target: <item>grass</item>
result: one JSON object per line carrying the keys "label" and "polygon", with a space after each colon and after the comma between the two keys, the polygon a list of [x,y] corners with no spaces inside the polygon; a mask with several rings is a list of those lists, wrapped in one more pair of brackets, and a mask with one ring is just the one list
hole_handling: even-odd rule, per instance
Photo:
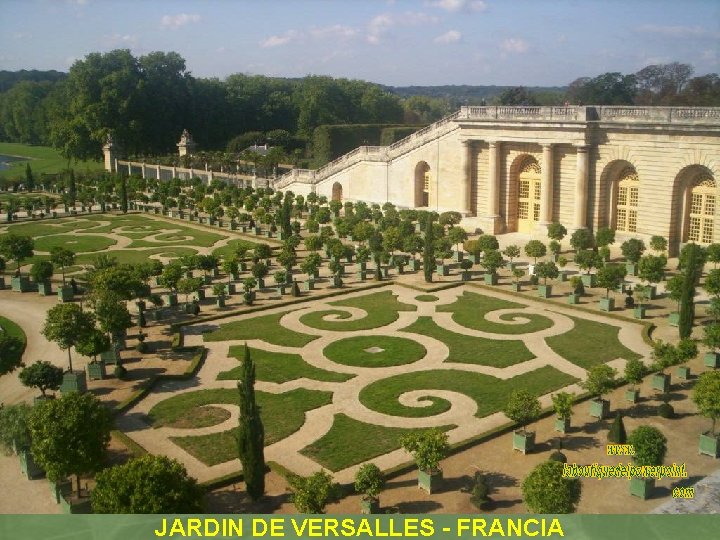
{"label": "grass", "polygon": [[[325,435],[300,451],[302,454],[314,460],[324,467],[335,472],[395,450],[401,447],[400,439],[407,434],[418,431],[424,431],[424,429],[385,427],[362,422],[349,417],[344,414],[336,414],[334,419],[332,427]],[[448,431],[456,426],[445,426],[438,428],[444,431]],[[353,441],[363,441],[363,444],[348,444]]]}
{"label": "grass", "polygon": [[254,248],[256,244],[250,241],[239,239],[233,239],[228,242],[225,246],[220,247],[213,250],[212,254],[225,259],[232,256],[240,246],[245,246],[248,250],[248,256]]}
{"label": "grass", "polygon": [[[342,339],[333,342],[326,347],[323,352],[326,357],[335,363],[352,366],[377,368],[401,365],[415,362],[423,358],[427,352],[424,346],[413,340],[398,337],[374,336],[359,336]],[[365,350],[373,347],[378,347],[384,350],[379,352],[369,352]]]}
{"label": "grass", "polygon": [[452,362],[483,365],[502,368],[536,358],[521,340],[498,340],[462,335],[447,330],[437,325],[431,317],[423,316],[410,326],[402,330],[406,332],[410,332],[427,336],[437,339],[447,345],[449,349],[449,355],[446,362]]}
{"label": "grass", "polygon": [[293,331],[285,328],[280,324],[280,320],[287,312],[262,316],[233,322],[222,325],[216,330],[203,335],[205,341],[217,341],[240,340],[260,339],[268,343],[282,346],[301,347],[318,338],[315,336],[311,336]]}
{"label": "grass", "polygon": [[[108,252],[108,255],[116,258],[119,262],[127,264],[135,264],[147,261],[151,255],[158,255],[172,259],[187,255],[197,254],[197,250],[191,248],[166,246],[152,249],[142,250],[134,250],[126,249]],[[93,264],[94,260],[97,255],[96,253],[82,254],[76,257],[76,263],[81,264]]]}
{"label": "grass", "polygon": [[[58,173],[68,168],[69,165],[77,171],[82,172],[86,170],[99,171],[104,169],[103,162],[88,161],[72,162],[68,164],[67,160],[61,156],[58,151],[50,147],[29,145],[16,143],[0,143],[0,154],[30,158],[31,169],[36,177],[36,182],[40,182],[39,174],[44,173]],[[7,169],[0,172],[0,178],[20,178],[24,179],[25,173],[26,161],[16,161]]]}
{"label": "grass", "polygon": [[399,403],[398,399],[400,395],[412,390],[428,390],[430,395],[433,389],[457,392],[474,399],[478,405],[477,417],[483,417],[499,411],[505,406],[508,396],[513,390],[521,388],[539,396],[576,382],[575,378],[549,366],[505,380],[473,372],[454,370],[434,370],[410,372],[380,380],[365,387],[360,393],[360,401],[367,407],[378,412],[399,417],[427,417],[437,415],[450,409],[450,403],[442,398],[427,396],[432,403],[426,407],[407,407]]}
{"label": "grass", "polygon": [[358,320],[346,321],[326,321],[322,318],[330,314],[346,313],[339,310],[328,310],[312,312],[302,316],[300,320],[303,324],[320,330],[333,331],[350,331],[367,330],[382,327],[395,322],[398,318],[400,311],[416,311],[416,306],[400,303],[390,290],[369,294],[350,299],[333,302],[329,305],[345,307],[355,307],[365,311],[368,315]]}
{"label": "grass", "polygon": [[638,354],[624,346],[618,338],[620,329],[614,326],[593,321],[571,317],[574,323],[574,328],[563,334],[546,338],[547,344],[557,353],[563,357],[581,367],[588,369],[597,364],[603,363],[620,358],[628,360],[642,358],[642,355]]}
{"label": "grass", "polygon": [[[344,382],[354,377],[354,375],[333,372],[314,367],[303,360],[300,355],[265,351],[261,349],[250,348],[250,354],[256,365],[256,376],[258,380],[270,382],[281,383],[302,378],[330,382]],[[217,376],[218,380],[236,380],[240,378],[241,365],[230,370],[222,372]],[[228,355],[241,361],[244,357],[244,346],[230,346]]]}
{"label": "grass", "polygon": [[53,247],[64,247],[76,253],[84,253],[102,251],[118,243],[114,239],[103,236],[92,236],[79,234],[69,235],[59,234],[61,235],[46,236],[34,239],[35,250],[46,252],[50,252]]}
{"label": "grass", "polygon": [[21,327],[11,320],[4,317],[0,316],[0,328],[10,336],[14,337],[20,341],[20,346],[12,349],[9,354],[9,358],[2,358],[2,364],[6,366],[16,366],[21,360],[27,344],[27,337]]}
{"label": "grass", "polygon": [[173,422],[167,427],[193,429],[217,425],[227,420],[231,416],[228,411],[219,407],[207,406],[200,406],[189,410],[186,414],[182,415]]}
{"label": "grass", "polygon": [[[40,221],[14,224],[7,227],[8,231],[16,234],[30,236],[34,238],[42,236],[61,234],[67,234],[82,230],[91,229],[97,225],[87,220],[81,220],[74,218],[66,219],[47,219]],[[92,232],[103,232],[101,231],[93,230]]]}
{"label": "grass", "polygon": [[[270,445],[287,437],[299,429],[304,424],[306,412],[330,403],[333,393],[303,389],[297,389],[283,394],[273,394],[262,392],[256,392],[256,398],[261,410],[261,416],[265,430],[265,444]],[[181,417],[187,415],[191,409],[215,403],[238,404],[238,393],[236,389],[209,389],[175,395],[157,404],[149,412],[150,421],[157,427],[170,425]],[[170,439],[209,467],[237,458],[237,445],[235,434],[237,427],[223,432],[197,436],[174,437]]]}
{"label": "grass", "polygon": [[464,292],[455,302],[449,305],[438,306],[437,312],[452,312],[452,317],[455,322],[467,328],[488,332],[502,334],[522,334],[536,332],[553,326],[552,320],[541,315],[521,313],[515,314],[503,314],[500,318],[504,320],[509,320],[518,315],[529,320],[526,324],[504,324],[487,321],[484,317],[489,312],[502,309],[523,309],[524,305],[495,298],[488,297],[470,292]]}
{"label": "grass", "polygon": [[422,294],[424,295],[419,295],[415,297],[415,300],[423,302],[433,302],[439,300],[439,297],[435,296],[436,295]]}

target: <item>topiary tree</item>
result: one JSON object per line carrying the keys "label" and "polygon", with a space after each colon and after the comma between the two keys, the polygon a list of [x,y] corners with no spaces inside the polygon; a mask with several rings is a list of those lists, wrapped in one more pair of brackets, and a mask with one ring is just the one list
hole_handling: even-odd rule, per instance
{"label": "topiary tree", "polygon": [[563,477],[564,464],[557,461],[547,461],[538,465],[524,480],[521,488],[524,502],[531,512],[542,514],[566,514],[574,512],[581,497],[581,484],[578,478]]}
{"label": "topiary tree", "polygon": [[569,420],[572,415],[572,408],[574,401],[575,395],[565,392],[559,392],[559,393],[552,395],[553,408],[558,419],[563,420]]}
{"label": "topiary tree", "polygon": [[539,263],[535,267],[535,274],[539,278],[543,279],[543,285],[547,285],[547,279],[554,279],[558,277],[559,271],[555,263],[551,261],[544,261]]}
{"label": "topiary tree", "polygon": [[714,322],[703,327],[704,337],[702,341],[704,345],[705,345],[715,353],[720,348],[720,324]]}
{"label": "topiary tree", "polygon": [[319,471],[308,477],[304,477],[296,475],[292,475],[288,479],[292,493],[291,496],[292,501],[295,506],[298,513],[313,514],[324,514],[326,504],[336,498],[338,494],[338,486],[334,483],[331,475],[325,471]]}
{"label": "topiary tree", "polygon": [[645,255],[639,260],[638,267],[638,277],[649,284],[656,284],[663,280],[667,259],[663,256]]}
{"label": "topiary tree", "polygon": [[41,260],[34,263],[31,268],[30,274],[34,281],[39,284],[44,283],[51,279],[54,272],[53,264],[49,261]]}
{"label": "topiary tree", "polygon": [[508,259],[512,265],[514,258],[520,256],[521,252],[519,246],[515,245],[508,245],[502,252]]}
{"label": "topiary tree", "polygon": [[91,494],[91,503],[94,514],[191,514],[204,512],[204,491],[194,478],[190,477],[182,464],[165,456],[144,455],[121,465],[116,465],[99,472],[96,476],[96,485]]}
{"label": "topiary tree", "polygon": [[627,436],[621,412],[617,412],[615,418],[611,427],[608,433],[608,441],[615,444],[625,444],[627,440]]}
{"label": "topiary tree", "polygon": [[460,245],[468,239],[467,232],[463,228],[459,227],[452,227],[448,232],[448,238],[452,244],[456,245],[457,251],[460,252]]}
{"label": "topiary tree", "polygon": [[582,250],[577,252],[574,259],[575,263],[581,268],[579,269],[585,270],[589,275],[593,268],[599,267],[602,263],[602,262],[598,254],[592,250],[588,249],[586,250]]}
{"label": "topiary tree", "polygon": [[76,344],[76,350],[79,354],[93,358],[93,362],[97,362],[97,355],[98,355],[110,349],[110,340],[104,332],[94,327],[83,339]]}
{"label": "topiary tree", "polygon": [[19,374],[19,379],[23,385],[32,388],[37,388],[41,391],[41,395],[45,397],[48,390],[57,391],[62,383],[63,377],[63,370],[47,361],[38,361],[22,369]]}
{"label": "topiary tree", "polygon": [[71,348],[84,340],[89,333],[95,328],[95,319],[92,313],[83,311],[77,304],[65,303],[52,307],[47,313],[45,322],[41,332],[46,339],[56,342],[60,348],[68,351],[69,371],[73,372],[72,365]]}
{"label": "topiary tree", "polygon": [[608,264],[598,269],[597,274],[597,284],[598,286],[606,289],[606,298],[608,298],[610,290],[616,290],[622,282],[626,274],[626,270],[624,266],[616,264]]}
{"label": "topiary tree", "polygon": [[498,269],[503,265],[503,260],[502,256],[500,252],[496,250],[487,250],[480,264],[489,274],[494,275],[496,274]]}
{"label": "topiary tree", "polygon": [[637,264],[646,249],[644,242],[640,239],[632,238],[622,243],[621,246],[621,251],[624,258],[630,263]]}
{"label": "topiary tree", "polygon": [[488,484],[486,476],[482,471],[475,471],[472,482],[469,489],[470,495],[470,500],[473,505],[480,510],[484,510],[491,500],[490,496],[491,490]]}
{"label": "topiary tree", "polygon": [[260,410],[256,403],[254,390],[255,376],[255,364],[251,358],[249,350],[246,343],[244,354],[241,377],[237,384],[238,388],[240,409],[239,428],[237,437],[238,443],[238,450],[248,494],[254,502],[263,496],[265,488],[264,433],[264,428],[260,415]]}
{"label": "topiary tree", "polygon": [[639,426],[627,437],[627,443],[633,446],[635,453],[632,458],[638,466],[657,466],[663,463],[667,450],[667,440],[660,430],[651,426]]}
{"label": "topiary tree", "polygon": [[438,429],[434,428],[429,430],[412,432],[401,438],[401,444],[403,448],[412,455],[418,467],[418,469],[428,474],[434,474],[440,470],[439,465],[440,461],[445,458],[449,450],[448,435]]}
{"label": "topiary tree", "polygon": [[364,463],[356,473],[354,485],[355,491],[362,494],[364,500],[377,502],[380,491],[384,488],[385,480],[382,472],[376,464],[372,463]]}
{"label": "topiary tree", "polygon": [[613,388],[617,371],[613,368],[606,364],[597,364],[590,369],[586,380],[581,382],[580,386],[586,390],[590,395],[602,400],[602,396],[607,393]]}
{"label": "topiary tree", "polygon": [[17,266],[15,275],[19,276],[23,260],[34,256],[34,242],[32,237],[17,235],[11,232],[0,236],[0,254],[9,260],[14,260]]}
{"label": "topiary tree", "polygon": [[595,242],[598,248],[605,248],[611,245],[615,242],[615,230],[607,227],[602,227],[597,230],[595,237]]}
{"label": "topiary tree", "polygon": [[657,235],[653,235],[650,239],[649,244],[650,248],[664,256],[667,249],[668,243],[666,239],[662,236]]}
{"label": "topiary tree", "polygon": [[26,403],[20,403],[11,405],[0,405],[0,446],[5,454],[10,455],[14,450],[21,449],[30,448],[31,444],[31,434],[29,426],[29,421],[30,417],[33,412],[33,407]]}
{"label": "topiary tree", "polygon": [[627,382],[632,385],[633,390],[639,385],[647,373],[647,369],[644,363],[640,360],[636,358],[632,358],[626,362],[624,370],[624,377]]}
{"label": "topiary tree", "polygon": [[701,374],[694,388],[692,399],[698,408],[699,414],[712,420],[710,435],[715,437],[716,420],[720,417],[720,371],[711,371]]}
{"label": "topiary tree", "polygon": [[559,243],[567,234],[567,230],[562,224],[555,222],[548,224],[547,230],[547,234],[550,239]]}
{"label": "topiary tree", "polygon": [[517,390],[512,392],[503,410],[505,415],[519,425],[519,432],[525,433],[525,427],[539,417],[541,412],[541,406],[537,397],[526,390]]}
{"label": "topiary tree", "polygon": [[595,240],[592,233],[587,229],[583,228],[577,230],[571,235],[570,244],[573,249],[577,252],[590,249],[594,246]]}
{"label": "topiary tree", "polygon": [[525,245],[524,249],[526,254],[530,257],[534,257],[534,264],[537,264],[537,259],[546,255],[547,251],[545,244],[538,240],[531,240]]}
{"label": "topiary tree", "polygon": [[108,410],[94,395],[87,393],[70,392],[55,400],[47,400],[34,408],[29,423],[32,441],[31,450],[36,461],[46,472],[50,481],[57,482],[72,474],[76,475],[78,495],[80,490],[80,475],[95,472],[101,467],[110,438],[112,419]]}

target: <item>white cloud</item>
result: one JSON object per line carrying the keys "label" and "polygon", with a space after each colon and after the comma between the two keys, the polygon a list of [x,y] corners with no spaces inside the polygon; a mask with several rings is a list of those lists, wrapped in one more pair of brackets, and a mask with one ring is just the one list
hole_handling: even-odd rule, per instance
{"label": "white cloud", "polygon": [[482,0],[434,0],[429,2],[429,5],[449,12],[470,11],[480,12],[487,9],[487,4]]}
{"label": "white cloud", "polygon": [[503,41],[501,45],[502,50],[509,53],[514,53],[521,54],[527,52],[528,48],[527,42],[522,39],[518,38],[510,38]]}
{"label": "white cloud", "polygon": [[405,12],[396,14],[386,13],[380,14],[376,16],[368,23],[367,28],[366,40],[372,44],[378,44],[387,33],[393,28],[401,26],[416,26],[435,23],[439,20],[437,17],[420,12]]}
{"label": "white cloud", "polygon": [[445,44],[456,42],[461,39],[462,35],[459,31],[451,30],[439,36],[438,36],[432,40],[436,43]]}
{"label": "white cloud", "polygon": [[289,30],[281,35],[275,35],[265,39],[260,42],[260,46],[264,48],[282,46],[287,44],[298,39],[301,35],[298,31],[294,30]]}
{"label": "white cloud", "polygon": [[164,15],[161,19],[161,28],[167,28],[176,29],[191,23],[198,23],[201,19],[200,15],[196,14],[190,14],[182,13],[175,15]]}
{"label": "white cloud", "polygon": [[328,27],[312,28],[309,31],[310,36],[317,39],[328,39],[351,38],[357,35],[358,31],[354,28],[340,24],[336,24]]}

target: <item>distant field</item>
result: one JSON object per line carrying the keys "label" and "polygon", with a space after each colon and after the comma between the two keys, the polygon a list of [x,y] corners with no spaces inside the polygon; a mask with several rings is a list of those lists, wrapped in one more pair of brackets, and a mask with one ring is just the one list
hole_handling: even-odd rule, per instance
{"label": "distant field", "polygon": [[[29,158],[32,170],[35,175],[39,177],[40,173],[56,173],[60,172],[68,167],[68,162],[60,155],[58,151],[52,148],[43,146],[34,146],[16,143],[0,143],[0,155],[20,156]],[[16,161],[11,164],[10,168],[0,171],[0,178],[23,178],[25,171],[26,161]],[[103,170],[103,163],[99,161],[80,161],[69,164],[78,171],[93,170]]]}

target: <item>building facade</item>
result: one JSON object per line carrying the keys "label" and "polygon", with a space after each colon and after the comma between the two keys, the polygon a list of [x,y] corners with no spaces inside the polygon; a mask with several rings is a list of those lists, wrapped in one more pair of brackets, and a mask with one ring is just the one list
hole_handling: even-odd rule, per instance
{"label": "building facade", "polygon": [[316,170],[294,170],[275,181],[275,188],[305,194],[313,191],[328,198],[383,203],[389,201],[401,207],[442,211],[454,210],[463,213],[463,226],[469,229],[479,228],[488,233],[524,232],[542,234],[549,223],[560,222],[570,229],[612,227],[620,240],[625,236],[648,237],[659,234],[667,238],[674,254],[682,243],[692,241],[702,244],[720,242],[720,223],[717,205],[720,176],[720,108],[689,108],[590,106],[534,107],[472,107],[467,107],[388,147],[361,147]]}

